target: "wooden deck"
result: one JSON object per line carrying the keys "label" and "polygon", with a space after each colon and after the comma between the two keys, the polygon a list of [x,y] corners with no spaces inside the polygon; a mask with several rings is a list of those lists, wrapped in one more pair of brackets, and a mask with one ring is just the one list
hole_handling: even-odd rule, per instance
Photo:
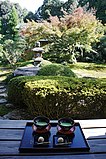
{"label": "wooden deck", "polygon": [[74,153],[58,155],[43,155],[41,151],[41,154],[37,155],[33,153],[20,153],[18,149],[23,135],[24,130],[27,120],[0,120],[0,159],[58,159],[77,159],[75,158],[82,159],[106,159],[106,119],[98,119],[94,120],[78,120],[74,122],[79,122],[82,128],[84,134],[90,147],[90,152],[86,153]]}

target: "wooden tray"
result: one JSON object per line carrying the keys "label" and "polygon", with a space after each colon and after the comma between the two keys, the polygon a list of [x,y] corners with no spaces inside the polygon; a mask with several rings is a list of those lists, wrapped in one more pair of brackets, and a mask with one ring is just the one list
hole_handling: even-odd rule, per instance
{"label": "wooden tray", "polygon": [[88,152],[90,149],[88,144],[86,140],[82,130],[79,123],[75,123],[75,131],[74,133],[75,135],[72,141],[72,143],[66,146],[67,145],[59,146],[54,146],[53,140],[53,136],[55,136],[57,132],[57,123],[51,123],[50,135],[49,140],[50,143],[48,145],[44,146],[38,146],[34,144],[34,139],[32,125],[34,124],[31,122],[27,122],[26,125],[23,135],[22,140],[20,144],[19,150],[22,154],[22,152],[27,153],[34,153],[39,154],[41,155],[42,153],[49,154],[58,154],[56,153],[61,154],[75,152]]}

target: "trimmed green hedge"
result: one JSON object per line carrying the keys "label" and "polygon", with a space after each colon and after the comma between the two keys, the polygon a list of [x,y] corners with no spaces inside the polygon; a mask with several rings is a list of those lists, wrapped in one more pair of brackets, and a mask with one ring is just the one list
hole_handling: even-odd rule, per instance
{"label": "trimmed green hedge", "polygon": [[48,64],[50,65],[46,65],[41,68],[38,73],[39,76],[64,76],[73,77],[77,77],[75,73],[71,70],[69,66],[65,66],[61,64]]}
{"label": "trimmed green hedge", "polygon": [[25,84],[27,81],[31,81],[35,80],[34,75],[33,77],[29,76],[17,76],[19,77],[15,77],[10,80],[8,84],[8,101],[12,102],[15,106],[15,107],[19,106],[17,107],[24,107],[25,104],[23,103],[22,94]]}
{"label": "trimmed green hedge", "polygon": [[70,117],[78,119],[93,118],[101,118],[106,117],[106,79],[84,79],[73,78],[61,76],[57,77],[49,76],[37,76],[33,77],[19,77],[12,79],[9,83],[9,87],[8,92],[9,100],[16,104],[16,105],[20,105],[22,107],[23,105],[27,107],[28,111],[31,116],[31,118],[35,118],[33,117],[39,115],[44,115],[52,119],[57,119],[61,117]]}

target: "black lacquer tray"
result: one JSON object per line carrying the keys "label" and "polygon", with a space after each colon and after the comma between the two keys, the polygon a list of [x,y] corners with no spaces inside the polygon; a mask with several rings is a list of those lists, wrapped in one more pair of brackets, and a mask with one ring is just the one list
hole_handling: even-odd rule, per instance
{"label": "black lacquer tray", "polygon": [[39,146],[35,144],[35,141],[36,133],[33,137],[33,131],[32,127],[33,123],[31,122],[27,122],[26,125],[22,139],[21,144],[20,142],[19,152],[30,153],[28,152],[33,153],[39,154],[41,155],[42,153],[49,154],[61,154],[75,152],[81,152],[85,153],[89,151],[90,149],[88,144],[86,140],[82,130],[79,123],[75,123],[75,129],[74,136],[72,140],[72,143],[68,145],[63,145],[54,146],[54,142],[57,132],[57,123],[50,123],[51,125],[49,141],[50,143],[47,145],[43,145]]}

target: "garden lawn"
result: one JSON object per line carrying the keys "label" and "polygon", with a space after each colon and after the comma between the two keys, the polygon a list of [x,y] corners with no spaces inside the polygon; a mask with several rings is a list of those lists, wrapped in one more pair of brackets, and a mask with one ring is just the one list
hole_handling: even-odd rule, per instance
{"label": "garden lawn", "polygon": [[82,63],[78,62],[78,63],[71,65],[70,66],[70,67],[74,73],[75,73],[79,76],[77,77],[85,77],[100,78],[106,78],[106,64],[101,64],[87,63]]}

